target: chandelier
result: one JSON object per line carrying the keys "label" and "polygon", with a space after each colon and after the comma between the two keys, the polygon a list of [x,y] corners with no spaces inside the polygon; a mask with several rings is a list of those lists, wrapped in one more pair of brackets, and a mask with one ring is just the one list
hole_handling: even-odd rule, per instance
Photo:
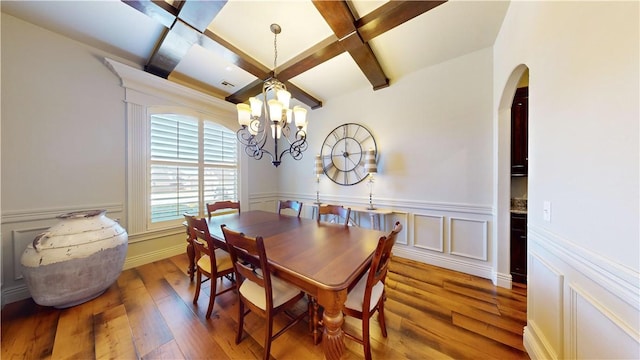
{"label": "chandelier", "polygon": [[[284,155],[288,153],[294,160],[301,160],[303,152],[307,149],[306,132],[307,123],[306,116],[307,110],[300,106],[294,106],[292,110],[288,107],[292,96],[287,90],[285,85],[276,78],[277,44],[277,36],[281,31],[281,27],[277,24],[271,24],[270,29],[274,36],[274,65],[273,76],[263,82],[261,100],[257,97],[249,97],[249,104],[237,103],[238,121],[241,127],[237,132],[237,137],[244,149],[246,154],[260,161],[265,154],[269,155],[274,166],[279,166]],[[265,149],[270,135],[273,140],[273,150]],[[293,120],[295,128],[291,128]],[[283,147],[279,153],[279,145]]]}

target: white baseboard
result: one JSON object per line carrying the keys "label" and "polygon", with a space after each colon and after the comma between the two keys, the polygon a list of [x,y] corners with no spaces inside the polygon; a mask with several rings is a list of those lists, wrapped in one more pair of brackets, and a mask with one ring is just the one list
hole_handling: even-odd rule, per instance
{"label": "white baseboard", "polygon": [[127,257],[124,264],[123,269],[124,270],[140,266],[156,261],[162,260],[182,253],[186,256],[185,245],[181,243],[167,248],[160,249],[160,250],[143,254],[137,256]]}
{"label": "white baseboard", "polygon": [[3,308],[6,304],[11,303],[29,298],[31,295],[25,283],[14,287],[2,290],[1,301],[1,305]]}
{"label": "white baseboard", "polygon": [[487,265],[480,265],[460,260],[435,255],[410,248],[399,246],[395,246],[392,253],[396,256],[401,257],[452,270],[492,280],[492,268]]}
{"label": "white baseboard", "polygon": [[493,284],[499,287],[510,289],[512,288],[512,278],[511,274],[500,273],[493,271],[491,281],[492,279]]}
{"label": "white baseboard", "polygon": [[525,349],[530,359],[534,360],[541,359],[548,360],[557,359],[557,357],[553,357],[550,353],[545,350],[540,341],[538,341],[532,326],[528,325],[524,327],[523,337],[523,341]]}

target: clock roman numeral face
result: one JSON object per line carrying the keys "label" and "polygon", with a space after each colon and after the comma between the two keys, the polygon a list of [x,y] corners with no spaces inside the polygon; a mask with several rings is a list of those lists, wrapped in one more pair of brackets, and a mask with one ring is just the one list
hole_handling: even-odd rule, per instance
{"label": "clock roman numeral face", "polygon": [[378,154],[375,140],[372,135],[364,126],[353,123],[348,123],[337,127],[326,137],[321,149],[321,155],[324,173],[334,182],[341,185],[353,185],[358,183],[365,179],[367,175],[364,168],[365,153],[369,149],[374,149],[374,153]]}

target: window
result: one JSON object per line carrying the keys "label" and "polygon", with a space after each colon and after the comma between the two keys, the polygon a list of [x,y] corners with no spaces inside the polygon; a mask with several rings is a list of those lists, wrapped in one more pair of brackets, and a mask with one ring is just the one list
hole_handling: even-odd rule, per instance
{"label": "window", "polygon": [[223,200],[238,200],[238,180],[237,141],[235,133],[213,122],[189,116],[170,114],[156,114],[151,116],[150,131],[149,186],[149,211],[151,223],[183,219],[184,212],[201,215],[206,212],[206,203]]}

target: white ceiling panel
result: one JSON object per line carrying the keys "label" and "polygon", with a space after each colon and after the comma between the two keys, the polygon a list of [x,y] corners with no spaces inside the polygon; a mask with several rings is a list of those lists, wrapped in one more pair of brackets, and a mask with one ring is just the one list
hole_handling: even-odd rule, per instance
{"label": "white ceiling panel", "polygon": [[[327,53],[338,54],[332,58],[319,51],[314,55],[324,60],[314,67],[304,66],[299,55],[326,39],[335,43],[332,30],[310,0],[259,1],[255,0],[228,0],[207,27],[213,33],[261,64],[268,70],[272,70],[274,62],[274,37],[269,28],[272,23],[277,23],[283,28],[277,39],[277,65],[285,68],[293,63],[307,69],[289,81],[320,101],[325,103],[333,97],[365,87],[373,87],[353,58],[337,42]],[[493,45],[509,5],[509,1],[451,0],[409,20],[368,41],[392,88],[394,81],[415,71]],[[131,3],[113,0],[92,1],[0,1],[0,5],[3,12],[123,58],[143,68],[152,61],[152,56],[158,44],[162,44],[167,29]],[[234,56],[224,58],[198,45],[197,39],[191,49],[174,62],[169,79],[198,85],[199,89],[213,88],[219,89],[214,96],[237,94],[257,78],[241,68],[243,62],[232,63]],[[388,1],[370,0],[355,0],[345,3],[358,19],[381,7],[390,8]],[[153,9],[170,17],[179,14],[179,9],[167,9],[160,6]],[[203,6],[200,10],[208,10],[206,0],[185,0]],[[404,12],[419,1],[394,3],[404,7]],[[167,2],[177,7],[184,5],[183,1]],[[205,35],[198,33],[194,38],[207,40]],[[223,80],[236,86],[223,86]],[[144,5],[154,7],[157,3],[149,2]]]}
{"label": "white ceiling panel", "polygon": [[282,31],[277,38],[277,64],[281,65],[313,45],[333,34],[331,30],[314,6],[311,1],[258,1],[232,0],[227,3],[209,26],[210,30],[271,69],[274,67],[274,35],[269,28],[271,24],[276,23],[281,26]]}
{"label": "white ceiling panel", "polygon": [[[235,65],[198,45],[194,45],[178,64],[174,71],[175,72],[217,88],[227,95],[231,94],[257,79],[257,78]],[[222,84],[227,82],[228,85]]]}
{"label": "white ceiling panel", "polygon": [[320,99],[329,99],[334,96],[347,93],[363,87],[371,87],[371,85],[365,76],[359,69],[355,62],[347,52],[340,55],[315,67],[310,70],[291,79],[292,83]]}
{"label": "white ceiling panel", "polygon": [[112,0],[106,1],[1,1],[1,11],[9,14],[89,45],[131,60],[137,63],[144,63],[150,57],[155,46],[162,33],[164,27],[154,20],[119,1]]}

